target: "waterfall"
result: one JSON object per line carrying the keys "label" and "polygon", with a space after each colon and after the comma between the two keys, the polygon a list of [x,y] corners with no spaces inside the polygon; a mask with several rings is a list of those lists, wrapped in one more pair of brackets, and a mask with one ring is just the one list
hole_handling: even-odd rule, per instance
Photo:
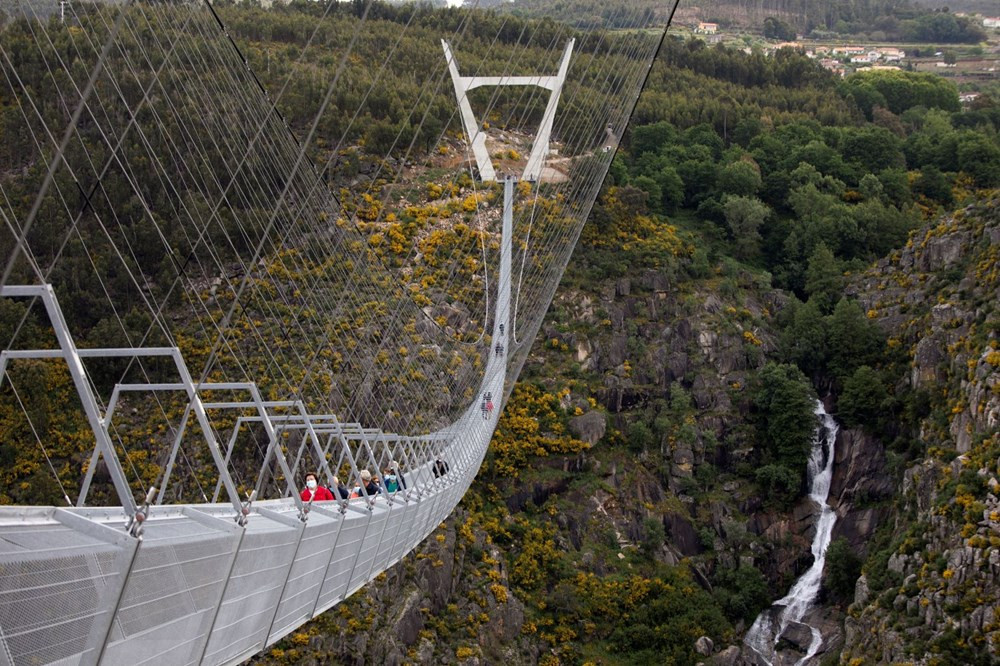
{"label": "waterfall", "polygon": [[[744,643],[756,652],[770,665],[774,658],[774,648],[785,629],[793,622],[800,623],[819,592],[826,554],[837,514],[827,503],[832,477],[835,444],[838,428],[836,421],[826,412],[822,402],[817,401],[815,413],[820,422],[817,427],[808,464],[808,475],[810,487],[809,497],[821,508],[811,548],[814,560],[810,568],[798,580],[788,593],[759,615],[744,638]],[[822,643],[822,636],[817,628],[810,627],[812,637],[807,653],[795,665],[802,666],[818,652]]]}

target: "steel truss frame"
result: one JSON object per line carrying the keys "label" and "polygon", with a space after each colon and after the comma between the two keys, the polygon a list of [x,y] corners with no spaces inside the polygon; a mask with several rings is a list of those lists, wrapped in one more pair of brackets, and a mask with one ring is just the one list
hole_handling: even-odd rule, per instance
{"label": "steel truss frame", "polygon": [[548,154],[550,137],[561,91],[566,79],[575,39],[570,39],[566,46],[556,75],[512,76],[461,76],[457,64],[448,41],[442,40],[442,45],[453,83],[463,125],[483,182],[496,181],[496,173],[486,146],[486,136],[481,123],[477,122],[468,99],[468,91],[485,86],[537,86],[550,91],[550,96],[521,178],[530,181],[536,181],[540,178],[544,161]]}

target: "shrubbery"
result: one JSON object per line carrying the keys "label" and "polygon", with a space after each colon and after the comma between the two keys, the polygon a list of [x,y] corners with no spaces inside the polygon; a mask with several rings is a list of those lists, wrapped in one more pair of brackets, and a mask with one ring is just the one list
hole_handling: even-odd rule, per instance
{"label": "shrubbery", "polygon": [[824,572],[824,583],[836,600],[843,602],[849,602],[853,600],[855,584],[861,573],[862,560],[853,552],[846,538],[840,537],[830,543],[827,549]]}

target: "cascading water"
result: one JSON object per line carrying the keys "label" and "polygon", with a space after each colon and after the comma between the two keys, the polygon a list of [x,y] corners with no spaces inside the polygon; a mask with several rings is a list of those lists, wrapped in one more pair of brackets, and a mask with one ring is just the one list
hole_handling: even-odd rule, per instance
{"label": "cascading water", "polygon": [[[788,594],[759,615],[744,638],[744,643],[751,648],[770,665],[774,658],[774,648],[785,629],[793,622],[801,622],[819,592],[827,547],[830,542],[836,514],[827,503],[832,477],[835,444],[838,428],[836,421],[826,412],[822,402],[817,401],[815,413],[820,422],[816,430],[808,466],[808,475],[810,486],[810,498],[817,503],[821,510],[811,548],[814,560],[808,571],[799,578]],[[810,627],[812,637],[806,655],[796,662],[796,666],[802,666],[818,652],[823,640],[818,628]]]}

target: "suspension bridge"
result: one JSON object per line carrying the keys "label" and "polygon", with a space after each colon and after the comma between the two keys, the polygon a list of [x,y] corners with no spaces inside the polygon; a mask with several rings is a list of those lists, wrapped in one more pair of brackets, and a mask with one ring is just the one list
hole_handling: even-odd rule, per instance
{"label": "suspension bridge", "polygon": [[[0,167],[0,256],[5,258],[0,286],[0,446],[18,463],[4,472],[0,511],[0,664],[232,664],[244,661],[346,598],[412,551],[458,504],[483,462],[501,408],[522,366],[610,163],[608,135],[625,128],[668,22],[637,3],[624,2],[603,29],[585,30],[476,10],[437,10],[328,3],[300,40],[285,75],[266,88],[254,70],[268,50],[229,26],[242,12],[201,3],[48,4],[21,0],[5,4],[0,31],[4,155]],[[373,106],[389,85],[407,104],[395,110],[386,153],[371,155],[359,176],[357,142],[375,143]],[[321,66],[327,69],[304,122],[291,122],[286,95]],[[324,486],[357,485],[356,497],[314,502],[300,497],[303,473],[315,470]],[[400,474],[399,489],[361,484],[363,471]],[[361,70],[351,68],[362,54],[380,54]],[[421,80],[401,91],[398,71]],[[435,53],[434,63],[415,62],[415,53]]]}

